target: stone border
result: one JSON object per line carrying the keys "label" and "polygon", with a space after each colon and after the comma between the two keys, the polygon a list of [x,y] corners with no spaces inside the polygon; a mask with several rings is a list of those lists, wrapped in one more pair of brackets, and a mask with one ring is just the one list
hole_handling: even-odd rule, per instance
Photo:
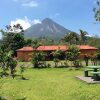
{"label": "stone border", "polygon": [[83,76],[79,75],[81,76],[76,76],[77,79],[78,77],[78,79],[83,81],[89,84],[100,84],[100,81],[94,81],[91,77],[87,77]]}

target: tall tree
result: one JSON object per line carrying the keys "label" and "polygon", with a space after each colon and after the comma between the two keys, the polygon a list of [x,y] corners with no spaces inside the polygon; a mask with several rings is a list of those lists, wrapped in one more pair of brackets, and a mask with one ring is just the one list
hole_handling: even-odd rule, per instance
{"label": "tall tree", "polygon": [[[16,24],[18,25],[14,25],[13,27],[9,25],[5,27],[7,28],[6,31],[2,30],[0,30],[3,36],[2,40],[1,41],[1,46],[8,51],[11,50],[14,52],[14,56],[16,54],[16,50],[22,48],[25,44],[24,36],[23,36],[22,32],[23,28],[19,25],[21,24]],[[18,27],[18,31],[20,28],[21,31],[16,33],[17,29]],[[14,27],[16,27],[16,31],[15,32]]]}
{"label": "tall tree", "polygon": [[96,0],[96,4],[94,8],[93,7],[94,14],[94,18],[95,16],[96,21],[100,21],[100,0]]}
{"label": "tall tree", "polygon": [[64,41],[70,44],[77,44],[79,40],[79,37],[77,33],[73,32],[70,33],[65,35],[65,37],[63,39]]}
{"label": "tall tree", "polygon": [[82,44],[86,44],[87,36],[85,36],[89,34],[87,32],[80,29],[80,43]]}

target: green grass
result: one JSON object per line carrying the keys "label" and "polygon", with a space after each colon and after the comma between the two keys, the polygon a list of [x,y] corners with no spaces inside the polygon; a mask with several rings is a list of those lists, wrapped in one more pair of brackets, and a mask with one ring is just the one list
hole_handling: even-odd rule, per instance
{"label": "green grass", "polygon": [[[18,79],[21,77],[17,77],[14,79],[10,78],[12,77],[1,78],[0,81],[0,96],[1,96],[8,100],[22,100],[22,98],[26,98],[26,100],[100,100],[100,84],[87,84],[81,81],[74,77],[78,75],[83,75],[83,71],[82,69],[78,70],[72,69],[74,70],[69,70],[69,68],[53,68],[37,69],[27,68],[24,74],[25,77],[29,79],[30,80],[22,80]],[[16,73],[19,74],[19,73],[20,72]]]}

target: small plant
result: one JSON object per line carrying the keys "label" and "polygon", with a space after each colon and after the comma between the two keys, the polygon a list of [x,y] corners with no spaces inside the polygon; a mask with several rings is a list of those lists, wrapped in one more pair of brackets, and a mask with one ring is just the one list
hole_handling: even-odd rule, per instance
{"label": "small plant", "polygon": [[26,80],[26,79],[23,75],[23,74],[25,70],[24,64],[23,64],[21,65],[20,66],[20,70],[21,78],[22,80]]}
{"label": "small plant", "polygon": [[47,68],[51,68],[51,64],[47,64],[47,66],[46,64]]}
{"label": "small plant", "polygon": [[59,50],[55,50],[57,51],[52,52],[54,59],[53,60],[55,63],[55,67],[58,67],[58,62],[61,60],[59,58],[61,54],[61,51]]}
{"label": "small plant", "polygon": [[81,66],[80,60],[75,60],[73,63],[76,68],[77,66],[77,68]]}
{"label": "small plant", "polygon": [[61,60],[57,59],[54,59],[55,64],[55,68],[58,67],[58,62]]}
{"label": "small plant", "polygon": [[67,60],[65,63],[64,61],[64,66],[67,67],[69,66]]}

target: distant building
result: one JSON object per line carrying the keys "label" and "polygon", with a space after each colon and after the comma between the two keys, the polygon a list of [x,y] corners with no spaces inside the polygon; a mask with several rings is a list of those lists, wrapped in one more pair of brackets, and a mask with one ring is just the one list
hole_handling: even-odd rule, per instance
{"label": "distant building", "polygon": [[[22,48],[17,50],[17,58],[23,61],[29,61],[32,57],[33,50],[34,52],[35,50],[36,49],[34,49],[30,46],[26,46],[28,47],[24,47]],[[94,56],[96,54],[97,50],[97,48],[87,45],[77,45],[77,46],[80,50],[81,54],[80,52],[80,58],[83,58],[85,56],[83,55]],[[64,45],[57,45],[55,46],[39,46],[36,50],[37,51],[41,51],[46,52],[49,54],[53,51],[59,50],[66,51],[68,50],[68,46]]]}

